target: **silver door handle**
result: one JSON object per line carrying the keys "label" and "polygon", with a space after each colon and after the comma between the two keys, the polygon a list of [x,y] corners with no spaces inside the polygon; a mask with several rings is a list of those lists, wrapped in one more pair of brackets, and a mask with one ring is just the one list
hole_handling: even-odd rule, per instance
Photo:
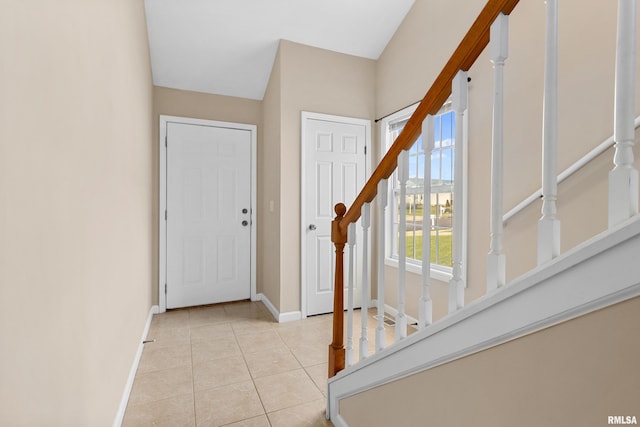
{"label": "silver door handle", "polygon": [[308,229],[312,231],[315,230],[316,230],[316,225],[314,224],[310,224],[308,227]]}

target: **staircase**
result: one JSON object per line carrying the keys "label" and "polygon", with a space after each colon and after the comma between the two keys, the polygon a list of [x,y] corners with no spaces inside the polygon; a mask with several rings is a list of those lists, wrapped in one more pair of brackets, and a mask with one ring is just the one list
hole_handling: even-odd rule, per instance
{"label": "staircase", "polygon": [[[638,172],[634,165],[633,151],[636,128],[640,122],[635,116],[637,67],[637,0],[619,0],[616,57],[614,136],[558,176],[558,0],[546,0],[546,21],[543,122],[542,188],[505,216],[503,212],[504,160],[504,66],[508,59],[509,15],[518,4],[518,0],[489,0],[397,138],[351,206],[335,205],[336,217],[332,224],[332,240],[336,248],[333,340],[329,347],[328,416],[337,427],[349,425],[342,415],[341,402],[379,388],[529,335],[627,301],[637,301],[640,294],[640,217],[638,213]],[[490,242],[487,258],[486,294],[465,306],[465,287],[462,234],[464,199],[455,195],[463,193],[463,165],[462,150],[455,149],[455,165],[452,259],[452,277],[448,284],[447,302],[431,300],[430,233],[423,233],[422,294],[418,301],[419,313],[415,333],[406,335],[411,322],[406,312],[406,209],[399,209],[398,260],[398,299],[394,308],[396,333],[394,342],[387,345],[384,332],[385,304],[384,275],[379,273],[374,287],[370,282],[369,262],[364,262],[362,274],[363,313],[367,313],[369,296],[375,291],[378,323],[373,354],[368,354],[367,322],[363,321],[360,332],[358,357],[354,354],[353,301],[353,262],[344,263],[345,247],[354,248],[358,220],[364,237],[368,236],[372,227],[377,227],[376,266],[384,265],[387,233],[383,229],[388,201],[389,180],[396,169],[401,201],[405,200],[409,174],[408,153],[421,134],[424,151],[425,176],[430,176],[429,168],[433,141],[433,118],[450,97],[457,125],[463,123],[467,111],[468,71],[487,46],[494,71],[493,86],[493,138],[492,142]],[[608,177],[608,230],[587,240],[564,253],[560,253],[560,223],[557,212],[559,182],[607,149],[611,144],[615,146],[614,165]],[[542,200],[542,215],[537,224],[537,267],[510,282],[506,281],[506,256],[502,239],[504,223],[539,196]],[[447,304],[448,315],[433,322],[433,304]],[[422,230],[432,229],[425,205]],[[345,288],[347,297],[347,345],[345,349]],[[430,185],[424,185],[423,201],[431,200]],[[456,141],[462,141],[462,126],[456,125]],[[395,390],[394,396],[403,401],[403,392]],[[372,252],[364,238],[364,254]],[[543,416],[529,425],[543,425]],[[416,425],[426,425],[426,421],[414,420]],[[416,392],[404,391],[406,399]],[[371,221],[374,207],[377,221]],[[480,418],[477,426],[487,421]],[[640,351],[637,346],[628,351]]]}

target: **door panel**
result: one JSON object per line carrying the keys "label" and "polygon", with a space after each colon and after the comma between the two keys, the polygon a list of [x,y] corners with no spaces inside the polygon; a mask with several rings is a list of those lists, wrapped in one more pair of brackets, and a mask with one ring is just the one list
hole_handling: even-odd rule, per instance
{"label": "door panel", "polygon": [[317,162],[316,165],[317,172],[316,181],[316,201],[315,205],[316,213],[316,218],[325,220],[331,218],[333,214],[333,197],[332,193],[333,181],[333,164],[330,162]]}
{"label": "door panel", "polygon": [[251,285],[251,136],[250,131],[209,126],[167,123],[167,308],[173,308],[206,304],[250,298]]}
{"label": "door panel", "polygon": [[[316,265],[321,266],[332,266],[334,262],[332,255],[333,253],[333,246],[330,237],[322,236],[316,239]],[[315,294],[320,295],[333,292],[333,284],[334,278],[333,274],[334,268],[316,268],[317,275],[315,282]]]}

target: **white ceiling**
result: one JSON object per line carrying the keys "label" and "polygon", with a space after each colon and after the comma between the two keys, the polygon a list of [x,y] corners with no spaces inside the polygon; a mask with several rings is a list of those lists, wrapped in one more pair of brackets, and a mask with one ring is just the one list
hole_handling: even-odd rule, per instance
{"label": "white ceiling", "polygon": [[415,0],[145,0],[154,85],[180,89],[262,100],[274,61],[279,40],[283,39],[352,55],[373,59],[378,58],[413,4]]}

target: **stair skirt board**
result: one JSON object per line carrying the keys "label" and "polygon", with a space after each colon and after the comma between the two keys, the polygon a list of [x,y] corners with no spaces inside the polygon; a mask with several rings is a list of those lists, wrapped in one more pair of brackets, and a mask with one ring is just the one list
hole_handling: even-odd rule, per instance
{"label": "stair skirt board", "polygon": [[337,425],[346,425],[339,415],[339,400],[410,375],[443,364],[588,313],[635,297],[640,296],[640,265],[637,261],[637,255],[640,251],[640,217],[636,216],[620,225],[589,240],[547,263],[536,268],[515,280],[505,287],[484,296],[422,331],[416,332],[395,345],[372,355],[364,361],[342,371],[328,381],[327,414]]}

